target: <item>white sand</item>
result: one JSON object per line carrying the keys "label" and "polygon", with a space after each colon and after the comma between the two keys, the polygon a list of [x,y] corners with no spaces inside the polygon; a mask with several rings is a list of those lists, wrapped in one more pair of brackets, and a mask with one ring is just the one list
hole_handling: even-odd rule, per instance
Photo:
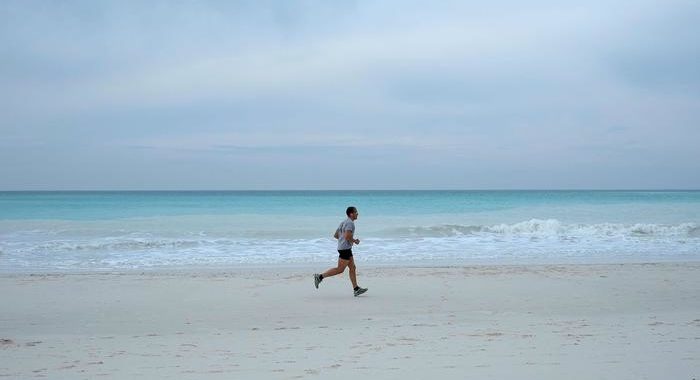
{"label": "white sand", "polygon": [[68,379],[94,378],[147,379],[160,378],[291,379],[295,378],[352,379],[510,379],[700,379],[700,263],[679,264],[543,266],[505,266],[454,268],[359,268],[360,285],[369,287],[369,292],[358,298],[352,296],[347,274],[325,280],[318,291],[313,288],[311,271],[288,269],[223,273],[20,276],[0,276],[0,377]]}

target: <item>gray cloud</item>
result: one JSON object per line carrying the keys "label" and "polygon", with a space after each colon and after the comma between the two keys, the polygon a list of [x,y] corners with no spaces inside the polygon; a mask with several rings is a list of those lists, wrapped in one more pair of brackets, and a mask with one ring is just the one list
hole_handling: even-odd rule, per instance
{"label": "gray cloud", "polygon": [[[486,5],[447,1],[433,6],[422,2],[303,2],[93,3],[4,2],[0,7],[0,189],[41,188],[546,188],[700,187],[697,146],[700,139],[699,46],[694,37],[699,31],[700,6],[685,1],[588,2],[571,5],[545,1],[532,3],[501,1]],[[339,162],[347,162],[358,174],[350,181],[335,172]]]}

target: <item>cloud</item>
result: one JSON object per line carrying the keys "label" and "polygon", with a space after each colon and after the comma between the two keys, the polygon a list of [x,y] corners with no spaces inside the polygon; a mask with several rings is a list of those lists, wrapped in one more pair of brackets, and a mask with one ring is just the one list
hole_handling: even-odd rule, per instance
{"label": "cloud", "polygon": [[[544,65],[552,65],[553,50],[561,48],[558,34],[573,34],[583,24],[580,13],[575,10],[497,14],[484,19],[463,21],[464,10],[458,14],[413,25],[388,25],[380,29],[375,25],[364,30],[353,26],[343,33],[310,33],[294,41],[283,43],[250,35],[252,43],[232,46],[226,42],[228,36],[214,34],[206,45],[223,46],[218,49],[195,46],[175,22],[158,24],[150,28],[134,21],[110,22],[100,37],[84,38],[93,29],[85,26],[65,35],[61,51],[39,43],[30,46],[64,65],[71,82],[65,82],[59,72],[53,72],[50,80],[28,86],[23,82],[14,90],[44,107],[79,111],[96,107],[185,105],[190,102],[224,98],[235,100],[347,87],[360,89],[373,83],[418,71],[439,69],[451,71],[459,70],[475,78],[492,77],[505,69],[513,69],[516,63],[522,69],[542,69]],[[204,16],[202,10],[193,12],[195,19],[223,21],[222,17]],[[104,45],[117,43],[120,37],[127,41],[126,46],[114,49]],[[170,45],[173,54],[158,53],[164,48],[156,48],[159,44]],[[177,49],[172,42],[185,37],[185,48]],[[178,21],[186,20],[181,9],[172,16]],[[216,25],[208,28],[217,33],[227,30]],[[153,16],[153,10],[149,10],[141,19],[146,21]],[[198,24],[190,22],[183,30],[197,29]],[[131,45],[142,38],[152,42]],[[89,69],[91,65],[107,67],[102,70]],[[550,50],[548,57],[541,57],[544,49]],[[40,16],[35,22],[51,21]],[[76,46],[64,40],[76,40]],[[46,72],[47,66],[35,71]],[[176,35],[167,37],[167,31]]]}
{"label": "cloud", "polygon": [[[198,168],[182,175],[202,178],[202,168],[241,165],[251,168],[243,183],[277,183],[282,187],[289,178],[268,163],[277,161],[326,171],[320,160],[332,162],[344,156],[369,165],[362,179],[366,185],[387,178],[391,184],[441,183],[451,186],[481,184],[536,187],[538,181],[550,185],[552,176],[563,178],[561,184],[574,184],[564,168],[575,164],[592,185],[622,187],[657,161],[694,171],[700,159],[692,141],[698,141],[697,123],[700,118],[697,32],[700,6],[684,1],[589,2],[581,3],[499,1],[478,5],[461,2],[407,2],[356,2],[298,3],[258,2],[195,2],[54,3],[4,2],[0,7],[0,133],[0,145],[37,174],[4,171],[6,186],[43,173],[35,147],[55,156],[60,169],[75,161],[72,154],[110,168],[124,166],[140,171],[139,165],[126,157],[136,151],[166,173],[161,184],[170,183],[172,161]],[[669,187],[668,176],[657,175],[657,185]],[[512,174],[526,166],[532,178]],[[463,181],[454,178],[453,172],[465,173]],[[407,164],[416,169],[411,174],[403,169]],[[487,172],[480,163],[487,163],[494,173]],[[211,184],[225,185],[210,175]],[[609,166],[598,175],[594,167]],[[498,180],[508,174],[513,182]],[[119,181],[129,183],[126,173]],[[677,185],[689,184],[679,177]],[[483,182],[470,182],[479,175]]]}

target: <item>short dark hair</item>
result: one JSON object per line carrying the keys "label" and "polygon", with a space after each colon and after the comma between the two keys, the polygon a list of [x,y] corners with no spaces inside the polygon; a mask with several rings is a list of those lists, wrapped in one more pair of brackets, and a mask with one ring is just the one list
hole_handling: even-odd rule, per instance
{"label": "short dark hair", "polygon": [[353,206],[349,206],[346,210],[346,215],[348,216],[352,213],[358,212],[357,211],[357,209]]}

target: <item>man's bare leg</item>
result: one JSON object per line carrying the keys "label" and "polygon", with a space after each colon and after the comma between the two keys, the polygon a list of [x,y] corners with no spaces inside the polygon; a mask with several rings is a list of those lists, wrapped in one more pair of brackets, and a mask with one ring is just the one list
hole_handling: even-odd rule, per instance
{"label": "man's bare leg", "polygon": [[349,272],[349,276],[352,283],[353,289],[357,288],[358,287],[356,277],[356,267],[354,261],[354,257],[351,257],[348,264]]}
{"label": "man's bare leg", "polygon": [[339,258],[337,267],[328,269],[327,271],[322,274],[323,279],[324,278],[334,276],[343,273],[346,267],[348,267],[349,263],[352,262],[352,257],[351,260],[344,260]]}

